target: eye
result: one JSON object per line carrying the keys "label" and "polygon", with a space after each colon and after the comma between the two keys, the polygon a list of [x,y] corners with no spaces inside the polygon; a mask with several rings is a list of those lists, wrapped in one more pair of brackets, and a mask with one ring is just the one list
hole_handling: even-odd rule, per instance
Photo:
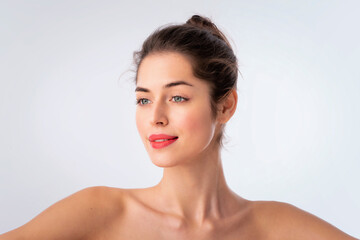
{"label": "eye", "polygon": [[140,98],[136,100],[136,104],[142,105],[146,105],[146,104],[150,103],[150,100],[145,98]]}
{"label": "eye", "polygon": [[185,98],[180,96],[174,96],[171,98],[175,101],[174,102],[178,103],[187,101],[188,99],[189,98]]}

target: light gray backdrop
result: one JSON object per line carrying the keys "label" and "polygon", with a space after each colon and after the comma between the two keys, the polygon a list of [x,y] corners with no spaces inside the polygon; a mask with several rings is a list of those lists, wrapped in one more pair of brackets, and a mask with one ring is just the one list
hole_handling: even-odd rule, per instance
{"label": "light gray backdrop", "polygon": [[132,53],[155,28],[168,23],[183,23],[193,14],[202,14],[211,18],[231,39],[238,57],[243,78],[238,80],[240,97],[237,112],[227,127],[229,143],[223,153],[224,170],[229,184],[239,195],[252,200],[275,200],[291,203],[324,219],[350,234],[360,236],[359,144],[360,124],[359,93],[360,89],[359,68],[360,45],[358,1],[249,1],[85,1],[22,1],[2,0],[0,6],[0,232],[8,231],[27,222],[53,203],[85,187],[103,185],[124,188],[150,187],[160,181],[162,170],[152,165],[138,135],[135,124],[135,101],[132,66]]}

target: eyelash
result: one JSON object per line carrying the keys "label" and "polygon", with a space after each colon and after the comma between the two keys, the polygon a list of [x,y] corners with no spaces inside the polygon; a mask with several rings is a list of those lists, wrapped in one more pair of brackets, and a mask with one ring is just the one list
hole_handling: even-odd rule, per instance
{"label": "eyelash", "polygon": [[[176,97],[180,97],[182,100],[183,98],[183,100],[179,102],[174,102],[176,103],[180,103],[185,102],[189,100],[189,98],[181,97],[183,96],[175,95],[177,96],[173,96],[172,99]],[[138,105],[147,105],[145,104],[141,104],[141,101],[145,99],[147,100],[149,99],[144,98],[140,98],[136,100],[135,104]]]}

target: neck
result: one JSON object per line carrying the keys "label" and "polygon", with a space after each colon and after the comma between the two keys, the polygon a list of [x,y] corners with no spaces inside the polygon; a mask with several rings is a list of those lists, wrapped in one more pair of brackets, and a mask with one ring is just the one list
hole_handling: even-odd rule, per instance
{"label": "neck", "polygon": [[164,209],[183,219],[196,222],[200,224],[208,219],[219,219],[228,213],[225,206],[229,206],[236,200],[237,196],[229,188],[226,183],[221,162],[220,150],[214,150],[211,152],[205,153],[200,157],[189,161],[185,164],[174,167],[164,169],[162,178],[159,184],[155,186],[162,201]]}

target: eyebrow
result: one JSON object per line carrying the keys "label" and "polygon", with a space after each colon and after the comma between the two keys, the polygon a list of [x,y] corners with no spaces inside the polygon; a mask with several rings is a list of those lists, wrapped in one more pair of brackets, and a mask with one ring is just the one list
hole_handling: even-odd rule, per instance
{"label": "eyebrow", "polygon": [[[176,82],[172,82],[165,85],[164,86],[163,88],[168,88],[180,85],[194,86],[193,85],[184,81],[174,81]],[[146,88],[140,87],[136,87],[135,92],[150,92],[150,90]]]}

